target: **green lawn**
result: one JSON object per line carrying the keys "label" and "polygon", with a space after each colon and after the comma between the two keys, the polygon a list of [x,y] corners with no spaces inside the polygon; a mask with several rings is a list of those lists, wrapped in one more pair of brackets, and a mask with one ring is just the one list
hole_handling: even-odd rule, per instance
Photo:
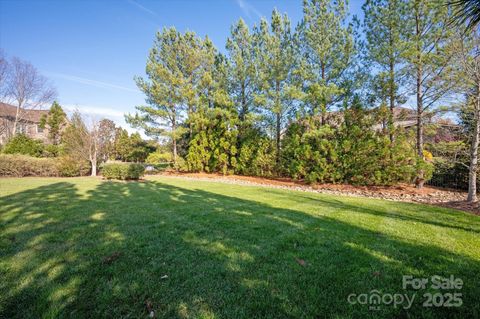
{"label": "green lawn", "polygon": [[[208,182],[159,177],[145,182],[110,182],[88,178],[49,178],[0,179],[0,318],[96,318],[148,318],[146,303],[150,303],[157,318],[422,318],[472,318],[480,316],[480,217],[457,211],[420,205]],[[349,294],[370,293],[374,288],[382,294],[400,293],[417,296],[410,310],[385,304],[374,310],[367,305],[347,303]],[[402,289],[402,275],[412,275],[418,278],[436,275],[461,277],[465,285],[459,290],[435,290],[429,286],[424,290]],[[423,293],[462,293],[463,307],[422,307]]]}

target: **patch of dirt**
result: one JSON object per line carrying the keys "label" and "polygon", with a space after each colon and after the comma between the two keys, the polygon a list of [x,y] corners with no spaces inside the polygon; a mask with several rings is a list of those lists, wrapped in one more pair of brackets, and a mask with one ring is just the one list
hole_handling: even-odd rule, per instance
{"label": "patch of dirt", "polygon": [[108,265],[111,264],[121,256],[121,253],[119,252],[115,252],[110,255],[105,257],[104,257],[102,261],[103,263]]}
{"label": "patch of dirt", "polygon": [[287,178],[266,178],[249,176],[233,175],[224,175],[212,173],[190,173],[164,172],[161,176],[168,176],[188,179],[217,181],[226,183],[263,186],[274,188],[298,190],[302,191],[323,193],[335,195],[343,195],[391,200],[396,201],[422,203],[457,209],[480,215],[480,209],[478,204],[471,204],[466,202],[466,192],[455,190],[426,186],[421,189],[417,189],[414,185],[402,184],[394,186],[358,186],[343,184],[325,184],[307,185],[302,181],[298,181]]}

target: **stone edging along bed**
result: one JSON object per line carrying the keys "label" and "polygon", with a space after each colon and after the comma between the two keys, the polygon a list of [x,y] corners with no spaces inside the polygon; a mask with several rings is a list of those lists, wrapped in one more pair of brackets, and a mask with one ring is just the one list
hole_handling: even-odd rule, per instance
{"label": "stone edging along bed", "polygon": [[229,175],[225,176],[217,174],[195,173],[165,173],[160,175],[169,177],[205,181],[215,181],[230,184],[249,185],[281,189],[285,189],[328,194],[335,195],[346,195],[356,197],[362,197],[406,202],[421,203],[458,209],[480,215],[480,211],[476,205],[465,203],[466,193],[452,190],[436,188],[427,186],[420,190],[410,185],[401,185],[388,187],[372,186],[374,187],[331,184],[309,185],[299,182],[286,179],[271,179],[256,177],[233,175]]}

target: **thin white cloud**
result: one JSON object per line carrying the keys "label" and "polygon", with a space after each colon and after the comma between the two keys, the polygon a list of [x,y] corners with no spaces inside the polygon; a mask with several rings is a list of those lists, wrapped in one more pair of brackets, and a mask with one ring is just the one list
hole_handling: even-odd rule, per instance
{"label": "thin white cloud", "polygon": [[138,2],[134,0],[127,0],[129,3],[135,6],[141,10],[149,14],[154,16],[158,16],[156,12],[142,5]]}
{"label": "thin white cloud", "polygon": [[123,118],[125,112],[117,110],[113,108],[105,107],[94,106],[80,105],[74,105],[70,104],[64,105],[62,103],[62,107],[64,107],[67,111],[72,112],[76,110],[80,111],[83,114],[91,115],[96,116],[102,116],[114,118]]}
{"label": "thin white cloud", "polygon": [[109,107],[97,106],[93,106],[73,104],[61,104],[64,110],[69,114],[70,114],[77,110],[84,116],[86,121],[90,118],[94,119],[99,120],[103,118],[107,118],[115,122],[115,124],[124,128],[130,133],[135,133],[137,132],[141,134],[144,139],[145,137],[142,131],[131,127],[126,123],[124,116],[125,112]]}
{"label": "thin white cloud", "polygon": [[258,10],[251,4],[245,0],[236,0],[237,4],[248,18],[252,18],[252,14],[258,17],[258,18],[262,18],[263,16],[259,10]]}
{"label": "thin white cloud", "polygon": [[59,73],[55,73],[47,72],[46,74],[49,76],[63,79],[79,83],[96,87],[101,88],[105,88],[116,89],[131,92],[137,93],[141,91],[138,90],[133,88],[126,87],[119,85],[111,83],[104,82],[91,79],[84,78],[72,75],[65,74]]}

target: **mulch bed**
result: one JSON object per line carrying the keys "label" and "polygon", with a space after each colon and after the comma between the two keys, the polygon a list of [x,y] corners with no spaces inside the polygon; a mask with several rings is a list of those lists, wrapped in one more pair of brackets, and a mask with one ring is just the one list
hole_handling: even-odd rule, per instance
{"label": "mulch bed", "polygon": [[403,184],[392,186],[357,186],[342,184],[324,184],[308,185],[301,181],[294,180],[287,178],[269,178],[235,175],[227,175],[203,173],[190,173],[164,172],[162,176],[168,176],[200,180],[211,180],[235,184],[239,184],[256,185],[268,187],[306,191],[338,195],[345,195],[392,200],[397,201],[422,203],[457,209],[480,215],[480,209],[478,203],[473,204],[465,202],[466,196],[466,192],[455,190],[426,186],[421,189],[417,189],[414,185]]}

